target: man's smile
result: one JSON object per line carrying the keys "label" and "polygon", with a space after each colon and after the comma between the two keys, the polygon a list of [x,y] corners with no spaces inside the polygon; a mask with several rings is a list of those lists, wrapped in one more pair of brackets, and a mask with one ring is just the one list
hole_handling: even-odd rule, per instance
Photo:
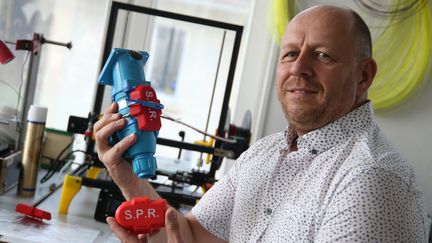
{"label": "man's smile", "polygon": [[290,97],[298,99],[307,99],[313,97],[319,92],[311,89],[301,88],[288,88],[290,89],[286,89],[286,95],[288,95]]}

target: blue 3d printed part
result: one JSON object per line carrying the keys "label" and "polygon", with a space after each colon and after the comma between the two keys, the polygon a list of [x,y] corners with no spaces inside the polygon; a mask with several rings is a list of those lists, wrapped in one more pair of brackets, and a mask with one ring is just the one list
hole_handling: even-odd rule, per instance
{"label": "blue 3d printed part", "polygon": [[163,106],[157,98],[156,93],[152,87],[150,82],[145,80],[144,70],[144,66],[149,56],[147,52],[130,50],[126,49],[114,48],[111,52],[98,79],[99,85],[112,85],[112,100],[118,103],[119,109],[119,113],[127,119],[127,124],[122,130],[118,131],[110,138],[110,142],[114,144],[131,134],[136,134],[137,140],[123,155],[124,158],[131,160],[134,172],[141,178],[150,178],[154,176],[157,168],[156,158],[154,156],[156,148],[156,141],[161,125],[160,117]]}

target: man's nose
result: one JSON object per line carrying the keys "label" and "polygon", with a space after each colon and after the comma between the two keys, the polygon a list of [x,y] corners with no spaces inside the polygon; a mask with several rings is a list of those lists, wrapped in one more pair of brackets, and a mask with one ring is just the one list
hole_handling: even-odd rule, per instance
{"label": "man's nose", "polygon": [[294,62],[291,68],[290,72],[292,76],[301,77],[310,77],[312,74],[311,60],[310,59],[305,53],[300,53],[296,60]]}

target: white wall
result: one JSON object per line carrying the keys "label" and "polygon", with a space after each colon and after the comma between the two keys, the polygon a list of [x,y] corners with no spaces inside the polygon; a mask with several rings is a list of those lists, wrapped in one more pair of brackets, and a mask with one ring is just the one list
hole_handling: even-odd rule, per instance
{"label": "white wall", "polygon": [[428,78],[429,82],[413,97],[403,104],[396,108],[389,111],[381,112],[376,112],[377,121],[381,128],[387,136],[400,151],[415,169],[419,182],[420,186],[424,193],[425,201],[429,214],[432,214],[432,140],[432,97],[430,94],[432,91],[432,78]]}

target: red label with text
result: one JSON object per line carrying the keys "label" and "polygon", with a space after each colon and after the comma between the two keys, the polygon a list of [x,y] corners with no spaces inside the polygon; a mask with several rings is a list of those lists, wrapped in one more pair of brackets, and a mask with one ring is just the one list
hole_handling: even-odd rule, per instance
{"label": "red label with text", "polygon": [[[161,111],[150,107],[144,106],[140,104],[134,104],[130,106],[130,114],[136,118],[138,123],[138,129],[146,131],[158,131],[161,127],[161,118],[160,120]],[[157,103],[161,103],[157,98],[156,93],[152,87],[148,85],[140,85],[133,90],[130,94],[130,99],[133,100],[145,101]]]}
{"label": "red label with text", "polygon": [[117,209],[115,214],[115,218],[118,224],[130,231],[138,234],[149,233],[153,231],[161,228],[165,226],[165,213],[167,209],[167,203],[165,199],[157,200],[151,200],[146,196],[144,197],[134,197],[131,201],[127,201],[121,204]]}

